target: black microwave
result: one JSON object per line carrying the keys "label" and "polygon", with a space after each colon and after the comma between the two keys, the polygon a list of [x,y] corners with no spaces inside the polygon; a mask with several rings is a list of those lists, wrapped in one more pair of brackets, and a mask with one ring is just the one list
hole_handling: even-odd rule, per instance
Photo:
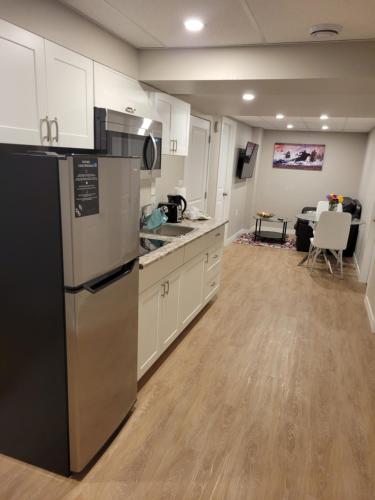
{"label": "black microwave", "polygon": [[154,120],[107,109],[94,107],[94,124],[95,150],[99,153],[113,156],[134,157],[141,157],[141,177],[145,178],[161,176],[162,127],[162,123]]}

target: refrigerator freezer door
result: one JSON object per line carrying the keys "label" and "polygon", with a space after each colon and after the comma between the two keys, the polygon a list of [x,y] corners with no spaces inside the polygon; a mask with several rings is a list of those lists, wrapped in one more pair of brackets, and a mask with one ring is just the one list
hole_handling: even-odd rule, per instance
{"label": "refrigerator freezer door", "polygon": [[137,377],[138,294],[138,260],[134,260],[123,276],[117,277],[112,281],[107,277],[102,288],[99,282],[77,293],[66,293],[66,303],[68,383],[69,407],[70,451],[71,470],[75,472],[81,471],[111,436],[127,415],[136,399]]}
{"label": "refrigerator freezer door", "polygon": [[[64,263],[64,279],[66,287],[77,287],[90,280],[110,271],[139,256],[139,195],[140,191],[139,180],[140,159],[86,156],[75,156],[59,161]],[[77,196],[82,188],[82,180],[77,179],[77,165],[87,161],[97,165],[97,178],[93,184],[93,193],[86,212],[77,210]],[[82,194],[87,195],[83,189]]]}

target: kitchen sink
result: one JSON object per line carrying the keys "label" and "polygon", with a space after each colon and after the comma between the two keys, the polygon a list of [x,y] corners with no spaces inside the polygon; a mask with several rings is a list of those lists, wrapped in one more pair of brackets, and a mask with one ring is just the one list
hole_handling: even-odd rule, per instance
{"label": "kitchen sink", "polygon": [[177,224],[170,224],[166,223],[168,224],[164,224],[156,229],[152,230],[145,228],[141,228],[141,233],[148,234],[152,235],[153,234],[160,236],[176,237],[183,236],[191,232],[195,229],[190,227]]}

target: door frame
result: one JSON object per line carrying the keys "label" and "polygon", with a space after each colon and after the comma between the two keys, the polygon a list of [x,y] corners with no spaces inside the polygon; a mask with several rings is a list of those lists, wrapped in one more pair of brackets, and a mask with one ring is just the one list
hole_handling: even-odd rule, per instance
{"label": "door frame", "polygon": [[[227,192],[227,214],[223,215],[229,219],[231,199],[233,174],[234,165],[235,149],[236,141],[237,123],[233,120],[224,116],[221,121],[220,139],[219,156],[217,176],[216,192],[215,205],[215,218],[218,214],[216,212],[217,208],[218,184],[219,178],[220,161],[222,153],[223,136],[224,124],[228,125],[230,129],[230,135],[228,149],[231,152],[228,156],[226,164],[225,183],[225,192]],[[226,245],[227,241],[228,224],[225,224],[225,232],[224,239]]]}
{"label": "door frame", "polygon": [[[203,118],[203,117],[193,113],[190,115],[189,136],[189,149],[190,151],[191,143],[190,139],[191,129],[193,125],[193,120],[196,119],[204,121],[208,123],[208,135],[209,139],[206,146],[206,167],[205,178],[203,183],[204,189],[204,204],[203,211],[206,212],[207,210],[208,188],[209,173],[209,169],[211,157],[211,150],[212,124],[211,120],[207,118]],[[186,186],[185,180],[186,176],[187,161],[188,155],[184,162],[184,182]]]}

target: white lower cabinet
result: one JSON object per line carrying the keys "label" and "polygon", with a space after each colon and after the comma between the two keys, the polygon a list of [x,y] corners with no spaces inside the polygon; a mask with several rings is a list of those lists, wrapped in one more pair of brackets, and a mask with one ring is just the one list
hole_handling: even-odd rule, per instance
{"label": "white lower cabinet", "polygon": [[163,283],[163,290],[162,295],[160,331],[159,340],[160,338],[159,347],[160,353],[164,351],[174,340],[180,332],[179,317],[180,301],[181,271],[180,269],[170,274]]}
{"label": "white lower cabinet", "polygon": [[159,260],[140,272],[141,293],[139,299],[138,369],[138,379],[140,379],[159,357],[187,326],[209,301],[218,293],[220,285],[221,265],[223,248],[224,226],[192,241],[163,259]]}
{"label": "white lower cabinet", "polygon": [[183,267],[181,279],[181,285],[180,316],[180,325],[183,330],[192,320],[200,310],[203,305],[204,270],[206,258],[206,253],[198,255]]}
{"label": "white lower cabinet", "polygon": [[159,334],[161,323],[162,295],[162,286],[160,282],[153,286],[142,293],[139,298],[139,316],[138,339],[138,378],[140,378],[156,360],[159,355]]}

